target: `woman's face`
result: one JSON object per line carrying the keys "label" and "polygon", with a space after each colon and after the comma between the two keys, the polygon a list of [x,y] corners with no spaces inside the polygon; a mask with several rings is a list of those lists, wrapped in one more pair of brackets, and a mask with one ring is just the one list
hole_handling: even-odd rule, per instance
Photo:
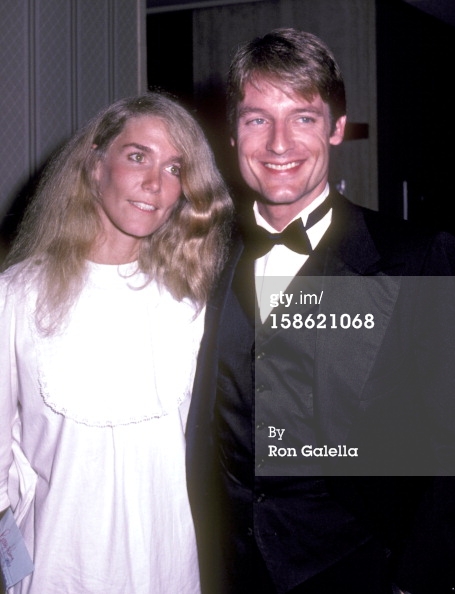
{"label": "woman's face", "polygon": [[97,262],[114,263],[124,263],[135,259],[142,239],[152,234],[166,222],[182,193],[180,176],[182,164],[182,156],[171,142],[166,125],[162,120],[154,116],[141,116],[129,120],[121,132],[109,146],[105,155],[95,166],[94,177],[97,184],[99,200],[99,211],[104,233],[95,251],[94,258]]}

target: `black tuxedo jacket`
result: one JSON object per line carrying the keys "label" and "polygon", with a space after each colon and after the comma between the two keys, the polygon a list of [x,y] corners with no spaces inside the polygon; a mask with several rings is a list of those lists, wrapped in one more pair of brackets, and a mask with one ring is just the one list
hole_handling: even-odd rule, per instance
{"label": "black tuxedo jacket", "polygon": [[[405,222],[386,220],[377,213],[352,204],[338,194],[331,194],[334,201],[331,227],[301,272],[311,274],[311,261],[318,250],[323,254],[327,314],[340,303],[348,303],[360,298],[350,283],[338,283],[339,277],[381,277],[380,294],[368,284],[360,288],[362,306],[381,307],[381,324],[372,332],[349,333],[349,345],[341,332],[318,333],[314,373],[314,416],[321,446],[351,443],[364,453],[346,473],[326,458],[327,485],[338,502],[358,518],[390,551],[395,582],[413,594],[443,594],[455,588],[455,351],[455,239],[450,235],[417,232]],[[223,494],[218,491],[214,423],[218,360],[218,335],[220,324],[235,324],[235,320],[224,320],[224,306],[244,245],[241,235],[236,233],[233,240],[231,255],[212,298],[207,306],[206,329],[200,352],[187,428],[187,464],[188,486],[198,541],[203,586],[207,593],[215,594],[212,578],[218,570],[219,521],[223,514]],[[278,558],[283,580],[287,573],[287,551],[270,543],[270,554]],[[266,515],[257,520],[266,525],[268,520]]]}

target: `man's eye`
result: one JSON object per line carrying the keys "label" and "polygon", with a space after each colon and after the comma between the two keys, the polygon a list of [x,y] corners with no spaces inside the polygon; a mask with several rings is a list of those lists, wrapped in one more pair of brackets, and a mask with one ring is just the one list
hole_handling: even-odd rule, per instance
{"label": "man's eye", "polygon": [[259,126],[265,124],[266,120],[263,118],[253,118],[247,122],[248,125]]}
{"label": "man's eye", "polygon": [[169,172],[173,175],[179,177],[181,172],[181,168],[177,165],[173,164],[166,168],[167,171]]}
{"label": "man's eye", "polygon": [[316,119],[310,116],[301,116],[299,119],[300,122],[305,123],[314,123]]}

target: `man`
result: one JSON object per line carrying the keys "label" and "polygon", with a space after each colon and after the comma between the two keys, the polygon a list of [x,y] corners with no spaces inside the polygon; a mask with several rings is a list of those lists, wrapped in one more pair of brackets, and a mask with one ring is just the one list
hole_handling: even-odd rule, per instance
{"label": "man", "polygon": [[[329,49],[314,35],[291,29],[278,29],[241,47],[232,61],[228,84],[229,113],[241,174],[254,195],[253,213],[242,218],[239,233],[234,236],[231,257],[207,310],[206,331],[201,350],[187,432],[188,484],[199,544],[203,590],[208,593],[385,594],[407,591],[413,594],[442,594],[455,590],[453,569],[454,541],[455,408],[453,305],[454,238],[445,234],[418,233],[402,221],[385,221],[379,214],[351,204],[328,185],[330,147],[342,143],[346,120],[345,90],[340,71]],[[319,297],[304,309],[300,294]],[[279,234],[286,228],[291,244]]]}

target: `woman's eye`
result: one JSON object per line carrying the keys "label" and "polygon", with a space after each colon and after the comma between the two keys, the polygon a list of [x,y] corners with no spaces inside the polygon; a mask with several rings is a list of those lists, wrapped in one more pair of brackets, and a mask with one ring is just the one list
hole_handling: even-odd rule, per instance
{"label": "woman's eye", "polygon": [[176,176],[179,177],[181,172],[181,168],[177,165],[169,165],[171,166],[167,167],[167,171]]}
{"label": "woman's eye", "polygon": [[144,155],[141,153],[132,153],[134,154],[130,154],[129,157],[130,159],[136,162],[141,163],[144,161]]}

